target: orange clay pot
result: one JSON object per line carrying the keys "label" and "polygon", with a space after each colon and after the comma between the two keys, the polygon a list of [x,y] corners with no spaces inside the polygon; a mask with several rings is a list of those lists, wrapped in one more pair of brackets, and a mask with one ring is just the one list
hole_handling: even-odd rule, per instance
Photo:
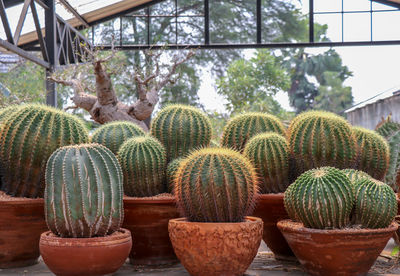
{"label": "orange clay pot", "polygon": [[257,253],[262,237],[263,222],[260,218],[252,217],[246,217],[244,222],[234,223],[212,223],[188,222],[185,218],[171,219],[168,225],[169,233],[175,252],[182,264],[190,274],[194,276],[198,275],[217,276],[243,275],[253,260]]}
{"label": "orange clay pot", "polygon": [[389,227],[381,229],[349,229],[325,230],[305,228],[302,223],[296,222],[289,220],[283,220],[277,224],[298,259],[307,273],[311,275],[322,275],[326,276],[343,275],[349,276],[356,275],[366,275],[383,249],[398,227],[397,223],[392,223]]}
{"label": "orange clay pot", "polygon": [[136,265],[161,265],[177,263],[178,261],[173,249],[168,233],[168,220],[179,217],[179,214],[176,208],[174,197],[162,197],[151,199],[145,199],[124,196],[124,218],[123,227],[131,231],[135,244],[129,255],[130,263]]}
{"label": "orange clay pot", "polygon": [[49,231],[42,233],[39,244],[40,252],[45,263],[52,272],[58,276],[90,276],[110,274],[118,270],[124,263],[128,256],[132,246],[132,240],[130,231],[122,228],[110,235],[104,237],[84,238],[60,238]]}
{"label": "orange clay pot", "polygon": [[47,230],[47,228],[44,216],[44,203],[43,199],[35,199],[21,198],[19,199],[13,199],[9,200],[5,199],[0,200],[0,268],[9,268],[29,266],[37,263],[39,255],[39,246],[38,246],[41,233]]}

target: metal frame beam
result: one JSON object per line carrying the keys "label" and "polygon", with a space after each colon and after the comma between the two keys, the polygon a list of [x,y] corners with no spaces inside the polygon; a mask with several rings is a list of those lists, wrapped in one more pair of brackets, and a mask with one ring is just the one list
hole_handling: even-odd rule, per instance
{"label": "metal frame beam", "polygon": [[45,42],[48,54],[49,61],[50,67],[46,69],[46,104],[56,107],[57,105],[57,97],[56,84],[47,78],[54,72],[54,68],[58,65],[57,51],[58,47],[56,39],[56,34],[57,30],[56,25],[56,19],[57,21],[55,10],[55,0],[45,0],[46,5],[50,8],[45,11]]}
{"label": "metal frame beam", "polygon": [[73,8],[67,0],[59,0],[60,3],[76,17],[86,28],[89,27],[89,24],[81,15],[77,10]]}

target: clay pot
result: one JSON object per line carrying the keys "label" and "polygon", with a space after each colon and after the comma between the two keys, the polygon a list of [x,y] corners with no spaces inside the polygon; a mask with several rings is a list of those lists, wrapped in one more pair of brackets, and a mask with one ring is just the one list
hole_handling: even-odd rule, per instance
{"label": "clay pot", "polygon": [[290,220],[279,221],[277,225],[282,232],[296,256],[302,265],[306,272],[312,275],[322,275],[326,276],[335,275],[344,275],[348,276],[355,275],[366,275],[367,273],[398,227],[397,223],[392,223],[388,228],[378,229],[353,229],[325,230],[305,228],[302,223],[295,222]]}
{"label": "clay pot", "polygon": [[234,223],[211,223],[189,222],[184,218],[172,219],[169,223],[169,233],[175,252],[182,264],[191,275],[204,275],[213,276],[222,275],[226,276],[235,275],[243,275],[246,270],[250,265],[257,253],[262,237],[262,219],[254,217],[246,217],[244,222]]}
{"label": "clay pot", "polygon": [[38,246],[41,233],[47,230],[47,228],[44,216],[44,203],[43,199],[33,199],[23,198],[17,199],[15,198],[10,200],[4,199],[0,200],[0,268],[9,268],[29,266],[37,263],[39,255],[39,246]]}
{"label": "clay pot", "polygon": [[284,207],[284,194],[282,193],[274,194],[260,194],[253,215],[262,219],[264,224],[263,233],[263,240],[267,245],[270,250],[274,253],[276,259],[281,259],[285,260],[290,259],[295,259],[294,254],[280,231],[279,230],[276,225],[279,220],[290,219]]}
{"label": "clay pot", "polygon": [[83,275],[87,276],[102,275],[113,273],[119,269],[123,265],[127,258],[132,246],[132,240],[130,231],[122,228],[110,235],[104,237],[84,238],[61,238],[48,231],[41,234],[39,247],[42,257],[45,263],[52,272],[59,276],[79,276]]}
{"label": "clay pot", "polygon": [[132,249],[129,255],[130,263],[136,265],[161,265],[177,263],[178,261],[173,249],[168,233],[168,220],[179,217],[179,214],[176,208],[174,197],[162,197],[150,199],[143,199],[124,196],[124,218],[123,227],[131,231],[135,245]]}

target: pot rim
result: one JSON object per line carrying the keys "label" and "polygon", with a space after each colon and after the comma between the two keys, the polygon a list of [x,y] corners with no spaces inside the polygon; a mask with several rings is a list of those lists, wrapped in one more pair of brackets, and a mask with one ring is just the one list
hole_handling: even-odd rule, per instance
{"label": "pot rim", "polygon": [[[42,198],[31,198],[17,197],[13,197],[14,199],[10,200],[0,200],[0,208],[2,208],[10,206],[18,206],[25,205],[29,206],[34,205],[43,205],[44,203],[44,199]],[[19,198],[17,199],[14,198]]]}
{"label": "pot rim", "polygon": [[257,196],[259,200],[267,200],[276,199],[280,199],[284,198],[284,192],[280,192],[282,193],[270,193],[262,194],[258,194],[258,196]]}
{"label": "pot rim", "polygon": [[150,199],[148,197],[144,198],[136,197],[132,197],[125,195],[124,194],[123,199],[124,202],[132,204],[136,203],[145,204],[169,204],[174,203],[175,205],[175,198],[173,195],[170,197],[164,197],[160,198]]}
{"label": "pot rim", "polygon": [[239,222],[195,222],[187,221],[187,218],[185,217],[170,219],[169,222],[184,224],[183,223],[191,224],[210,225],[221,225],[234,224],[236,225],[246,223],[257,223],[262,222],[262,219],[257,217],[251,216],[245,216],[245,221]]}

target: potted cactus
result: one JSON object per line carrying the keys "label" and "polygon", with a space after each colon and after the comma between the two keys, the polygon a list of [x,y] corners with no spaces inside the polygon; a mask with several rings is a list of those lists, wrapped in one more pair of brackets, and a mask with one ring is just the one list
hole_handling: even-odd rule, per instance
{"label": "potted cactus", "polygon": [[178,258],[191,275],[242,275],[251,263],[256,254],[262,238],[262,219],[247,216],[254,208],[258,191],[256,172],[250,161],[238,152],[223,148],[204,148],[193,152],[180,163],[175,179],[174,192],[178,206],[183,218],[171,219],[168,226],[170,238]]}
{"label": "potted cactus", "polygon": [[352,182],[344,171],[331,167],[322,167],[307,171],[297,178],[295,182],[289,186],[285,193],[284,201],[286,210],[292,220],[283,220],[278,222],[278,226],[298,259],[303,266],[306,272],[312,275],[365,275],[373,264],[398,226],[393,220],[397,212],[397,205],[395,195],[392,189],[387,185],[370,177],[355,177]]}
{"label": "potted cactus", "polygon": [[131,249],[132,241],[130,230],[120,228],[123,220],[123,195],[122,172],[116,156],[107,148],[98,144],[82,144],[73,146],[66,146],[58,149],[49,158],[46,169],[45,208],[46,222],[50,231],[45,232],[41,235],[39,245],[42,258],[51,271],[57,275],[103,275],[113,273],[125,262]]}
{"label": "potted cactus", "polygon": [[40,234],[47,229],[44,216],[44,207],[43,197],[45,185],[44,174],[47,160],[54,150],[65,145],[84,143],[88,141],[88,134],[82,122],[76,117],[59,110],[42,105],[23,105],[7,111],[8,115],[3,112],[0,127],[0,164],[2,179],[0,195],[0,268],[8,268],[32,265],[36,263],[39,256],[39,242]]}

